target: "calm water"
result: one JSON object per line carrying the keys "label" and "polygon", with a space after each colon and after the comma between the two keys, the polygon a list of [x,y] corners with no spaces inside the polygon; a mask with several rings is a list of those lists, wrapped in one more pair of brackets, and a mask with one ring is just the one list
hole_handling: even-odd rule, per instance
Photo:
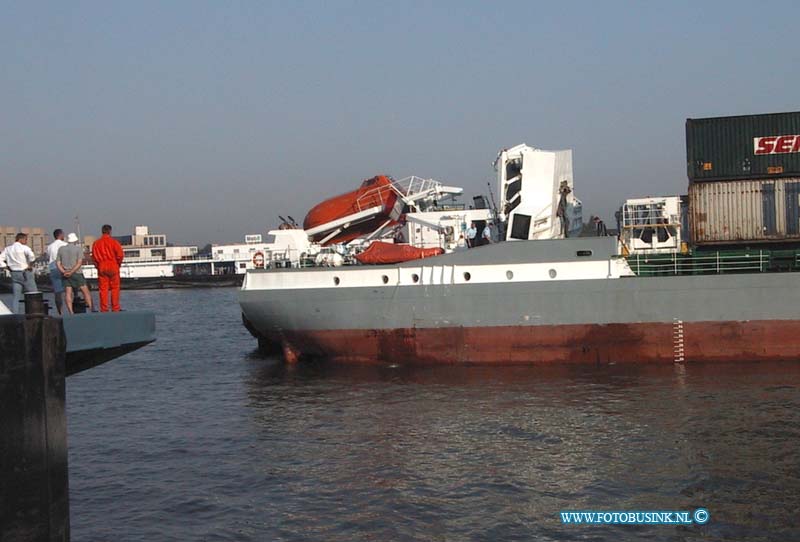
{"label": "calm water", "polygon": [[[74,541],[251,540],[434,540],[800,540],[800,365],[577,369],[563,370],[458,367],[408,370],[395,367],[338,368],[325,365],[289,367],[255,353],[255,343],[240,323],[235,289],[123,292],[123,306],[157,311],[159,342],[139,351],[67,380],[72,535]],[[557,512],[566,509],[639,510],[662,509],[693,510],[701,505],[710,511],[711,521],[704,526],[562,526]]]}

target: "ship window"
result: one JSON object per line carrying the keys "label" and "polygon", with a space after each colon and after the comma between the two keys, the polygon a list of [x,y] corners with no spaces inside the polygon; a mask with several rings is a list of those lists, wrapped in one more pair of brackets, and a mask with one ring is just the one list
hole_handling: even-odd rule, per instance
{"label": "ship window", "polygon": [[340,283],[340,278],[336,276],[334,276],[333,279],[333,281],[335,285],[339,285]]}
{"label": "ship window", "polygon": [[463,275],[465,281],[469,281],[471,278],[471,274],[468,272],[464,272]]}
{"label": "ship window", "polygon": [[412,274],[412,280],[414,283],[418,283],[419,281],[419,275],[417,274]]}
{"label": "ship window", "polygon": [[506,180],[511,179],[521,174],[522,166],[521,159],[507,161],[506,167]]}
{"label": "ship window", "polygon": [[513,279],[514,275],[512,271],[511,270],[507,270],[509,271],[506,271],[506,276],[508,280],[509,280]]}
{"label": "ship window", "polygon": [[383,275],[382,277],[382,281],[385,285],[386,284],[389,282],[389,277],[387,275]]}
{"label": "ship window", "polygon": [[521,179],[512,182],[507,185],[505,199],[508,201],[512,200],[519,192],[521,189]]}
{"label": "ship window", "polygon": [[505,207],[505,213],[508,214],[518,206],[522,202],[521,198],[516,198],[511,202],[506,204]]}
{"label": "ship window", "polygon": [[582,257],[592,256],[593,253],[592,250],[580,250],[576,252],[577,256]]}
{"label": "ship window", "polygon": [[529,235],[531,220],[531,215],[515,214],[513,220],[510,238],[516,239],[527,240]]}
{"label": "ship window", "polygon": [[557,275],[557,273],[555,269],[551,269],[550,268],[549,273],[550,278],[555,278]]}

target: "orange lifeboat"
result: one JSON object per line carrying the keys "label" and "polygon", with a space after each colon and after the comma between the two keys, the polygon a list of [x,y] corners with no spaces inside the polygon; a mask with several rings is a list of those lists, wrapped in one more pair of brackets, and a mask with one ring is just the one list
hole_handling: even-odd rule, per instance
{"label": "orange lifeboat", "polygon": [[[387,221],[398,197],[396,191],[391,187],[392,181],[386,175],[379,175],[363,182],[359,189],[331,198],[320,203],[311,209],[306,216],[303,223],[303,230],[310,230],[326,224],[332,224],[349,216],[354,216],[354,220],[348,225],[342,227],[342,231],[333,237],[325,241],[324,245],[347,242],[354,239],[372,232]],[[332,228],[322,232],[311,234],[311,240],[319,242],[336,230]],[[381,208],[368,216],[361,216],[364,212],[379,207]]]}
{"label": "orange lifeboat", "polygon": [[393,264],[418,259],[436,256],[445,252],[440,248],[420,248],[405,244],[395,244],[377,241],[372,243],[365,251],[355,256],[358,261],[363,264]]}

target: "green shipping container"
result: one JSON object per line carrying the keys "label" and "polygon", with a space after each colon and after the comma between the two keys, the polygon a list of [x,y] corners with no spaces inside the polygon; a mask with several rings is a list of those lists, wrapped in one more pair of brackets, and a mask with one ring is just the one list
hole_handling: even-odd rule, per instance
{"label": "green shipping container", "polygon": [[793,177],[800,176],[800,112],[780,113],[698,119],[686,119],[687,170],[690,183],[697,182],[743,179],[755,179]]}

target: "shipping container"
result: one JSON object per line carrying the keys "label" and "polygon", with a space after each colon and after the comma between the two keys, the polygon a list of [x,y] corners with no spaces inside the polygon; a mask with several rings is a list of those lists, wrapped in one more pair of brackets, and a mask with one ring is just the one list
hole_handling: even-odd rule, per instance
{"label": "shipping container", "polygon": [[697,245],[800,241],[800,177],[766,180],[745,180],[693,183],[689,187],[690,227],[692,242]]}
{"label": "shipping container", "polygon": [[690,182],[791,177],[800,176],[800,112],[781,113],[686,120],[687,171]]}

